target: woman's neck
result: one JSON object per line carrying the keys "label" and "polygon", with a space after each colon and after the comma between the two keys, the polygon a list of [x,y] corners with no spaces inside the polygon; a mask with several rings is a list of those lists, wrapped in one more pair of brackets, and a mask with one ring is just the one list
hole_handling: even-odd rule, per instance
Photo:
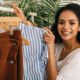
{"label": "woman's neck", "polygon": [[66,41],[62,44],[64,44],[64,48],[67,50],[68,49],[74,49],[80,47],[80,43],[79,45],[78,41],[74,40],[75,41]]}

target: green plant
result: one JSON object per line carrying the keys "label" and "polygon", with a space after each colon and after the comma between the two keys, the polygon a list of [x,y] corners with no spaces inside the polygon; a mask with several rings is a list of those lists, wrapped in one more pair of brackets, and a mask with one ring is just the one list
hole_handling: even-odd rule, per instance
{"label": "green plant", "polygon": [[[52,25],[54,21],[54,19],[55,13],[59,6],[59,0],[21,0],[21,1],[18,6],[22,9],[24,13],[26,18],[31,21],[31,17],[30,14],[29,16],[30,12],[34,12],[37,13],[37,16],[34,17],[34,21],[39,27],[48,26]],[[7,16],[5,15],[10,16],[16,16],[14,14],[8,13],[0,13],[0,16]]]}

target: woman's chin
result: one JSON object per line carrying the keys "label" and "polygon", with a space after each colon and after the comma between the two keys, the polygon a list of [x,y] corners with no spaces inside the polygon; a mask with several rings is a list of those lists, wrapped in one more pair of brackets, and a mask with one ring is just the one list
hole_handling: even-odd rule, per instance
{"label": "woman's chin", "polygon": [[71,39],[70,37],[62,37],[63,42],[64,41],[67,41]]}

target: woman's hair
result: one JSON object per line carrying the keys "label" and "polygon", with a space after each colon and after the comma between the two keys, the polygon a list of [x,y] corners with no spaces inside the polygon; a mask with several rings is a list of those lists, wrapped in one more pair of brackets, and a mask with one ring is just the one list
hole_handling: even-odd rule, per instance
{"label": "woman's hair", "polygon": [[[80,24],[80,5],[73,3],[69,4],[66,5],[66,6],[59,8],[60,9],[56,12],[55,19],[54,23],[51,29],[51,30],[55,36],[55,42],[58,43],[62,43],[63,41],[58,33],[58,31],[57,30],[59,17],[62,12],[69,10],[73,12],[76,16],[79,22],[79,26]],[[80,37],[80,32],[78,32],[77,39],[80,44],[80,38],[79,35]]]}

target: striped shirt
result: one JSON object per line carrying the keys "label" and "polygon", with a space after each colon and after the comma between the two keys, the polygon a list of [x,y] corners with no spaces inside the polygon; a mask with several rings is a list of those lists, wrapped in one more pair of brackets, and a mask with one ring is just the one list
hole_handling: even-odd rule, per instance
{"label": "striped shirt", "polygon": [[22,31],[22,35],[25,39],[29,40],[30,43],[28,47],[28,45],[23,45],[23,52],[24,66],[24,80],[46,80],[46,68],[48,56],[48,52],[46,44],[43,42],[43,35],[45,32],[43,29],[35,27],[28,26],[24,24],[20,23],[21,24],[17,27]]}

